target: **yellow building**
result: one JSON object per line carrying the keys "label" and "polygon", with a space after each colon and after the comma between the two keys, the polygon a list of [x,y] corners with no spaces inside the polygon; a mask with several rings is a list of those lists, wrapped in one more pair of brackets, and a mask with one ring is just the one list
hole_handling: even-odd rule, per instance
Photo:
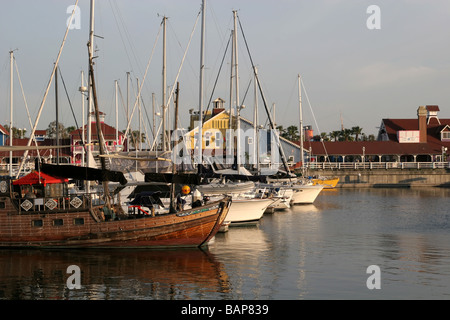
{"label": "yellow building", "polygon": [[[287,161],[290,166],[300,161],[300,146],[288,140],[281,137],[276,138],[274,132],[268,129],[259,129],[255,132],[254,125],[251,121],[240,117],[239,152],[237,150],[237,141],[238,137],[236,131],[236,117],[232,115],[231,124],[229,111],[224,108],[224,100],[219,98],[214,101],[214,108],[204,114],[202,130],[202,153],[205,158],[213,157],[220,162],[226,158],[226,164],[238,156],[238,163],[243,164],[253,164],[266,162],[275,163],[281,163],[279,148],[280,145]],[[199,112],[192,109],[190,111],[190,125],[188,131],[184,136],[184,140],[187,153],[192,155],[197,154],[197,145],[199,116]]]}
{"label": "yellow building", "polygon": [[[224,153],[227,148],[227,130],[230,129],[230,116],[223,106],[225,101],[219,98],[214,101],[214,107],[212,111],[208,111],[204,116],[202,128],[203,139],[202,144],[202,150],[208,154],[207,150],[210,150],[210,154],[214,155],[219,150]],[[190,122],[189,131],[187,134],[186,143],[186,147],[194,150],[197,142],[198,134],[199,112],[191,110],[190,113]],[[235,119],[232,120],[231,128],[235,127]]]}

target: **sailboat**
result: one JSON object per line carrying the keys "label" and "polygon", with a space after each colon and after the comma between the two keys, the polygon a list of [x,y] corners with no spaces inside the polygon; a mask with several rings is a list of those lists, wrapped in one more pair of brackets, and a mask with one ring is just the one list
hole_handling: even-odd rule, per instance
{"label": "sailboat", "polygon": [[[178,247],[198,247],[207,245],[219,230],[227,215],[231,202],[231,197],[225,196],[217,201],[186,210],[157,215],[146,214],[130,215],[124,213],[119,203],[115,203],[108,191],[108,181],[115,181],[126,184],[123,173],[106,170],[103,158],[101,169],[56,165],[39,165],[34,172],[17,180],[7,177],[0,177],[0,247],[15,248],[155,248]],[[96,180],[103,183],[105,193],[99,194],[69,192],[68,180],[78,174],[89,180]],[[93,12],[95,0],[91,0],[91,37],[89,55],[89,69],[93,102],[97,119],[99,119],[99,114],[92,60]],[[100,152],[103,154],[101,130],[96,130],[99,134]],[[51,76],[53,77],[57,64],[56,62]],[[152,207],[147,202],[144,206]],[[61,53],[60,49],[57,62]]]}
{"label": "sailboat", "polygon": [[300,132],[300,149],[301,167],[302,173],[301,177],[293,177],[289,176],[285,178],[267,178],[267,184],[261,184],[260,187],[269,187],[283,189],[288,189],[292,190],[292,195],[291,204],[295,205],[304,204],[312,204],[323,189],[323,185],[318,184],[316,185],[307,179],[305,177],[305,173],[303,141],[303,129],[302,110],[301,87],[301,79],[299,74],[298,76],[299,104]]}

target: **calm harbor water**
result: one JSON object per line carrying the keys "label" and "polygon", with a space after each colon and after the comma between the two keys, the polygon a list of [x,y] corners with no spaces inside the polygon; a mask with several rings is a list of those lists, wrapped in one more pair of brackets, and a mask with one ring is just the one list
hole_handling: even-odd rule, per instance
{"label": "calm harbor water", "polygon": [[[59,299],[78,300],[207,300],[292,300],[315,299],[450,299],[450,230],[449,189],[363,189],[359,190],[324,190],[313,205],[296,206],[288,210],[264,215],[258,226],[230,228],[229,232],[217,235],[214,242],[207,250],[133,251],[76,251],[0,250],[0,299],[49,300]],[[81,289],[68,289],[66,283],[68,277],[67,268],[72,265],[80,266],[81,273]],[[371,264],[380,267],[380,289],[368,289],[366,282],[371,275],[366,271]]]}

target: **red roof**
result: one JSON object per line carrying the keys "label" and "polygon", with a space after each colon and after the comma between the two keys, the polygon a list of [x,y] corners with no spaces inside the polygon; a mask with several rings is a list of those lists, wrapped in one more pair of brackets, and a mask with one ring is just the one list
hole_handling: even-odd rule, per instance
{"label": "red roof", "polygon": [[7,129],[6,131],[6,127],[5,129],[1,124],[0,127],[0,132],[2,132],[4,134],[9,136],[9,133]]}
{"label": "red roof", "polygon": [[429,111],[436,112],[440,111],[440,110],[438,106],[439,105],[427,105],[426,108]]}
{"label": "red roof", "polygon": [[333,142],[307,141],[304,143],[304,147],[307,151],[311,147],[313,155],[362,155],[364,150],[364,155],[398,155],[441,154],[441,147],[436,148],[432,144],[418,143],[401,143],[390,141],[341,141]]}
{"label": "red roof", "polygon": [[[101,130],[103,134],[103,137],[107,140],[114,140],[116,136],[116,128],[113,127],[105,123],[101,123]],[[82,134],[82,127],[71,132],[70,133],[71,137],[72,136],[73,140],[81,140],[80,138]],[[91,125],[91,137],[95,137],[96,140],[97,138],[97,127],[95,122],[94,121]],[[85,137],[87,137],[87,125],[85,125]],[[119,136],[123,136],[123,132],[119,131]]]}
{"label": "red roof", "polygon": [[13,182],[13,185],[28,185],[43,184],[44,186],[47,184],[61,183],[68,182],[68,179],[64,178],[56,177],[40,172],[36,171],[34,171],[29,174]]}

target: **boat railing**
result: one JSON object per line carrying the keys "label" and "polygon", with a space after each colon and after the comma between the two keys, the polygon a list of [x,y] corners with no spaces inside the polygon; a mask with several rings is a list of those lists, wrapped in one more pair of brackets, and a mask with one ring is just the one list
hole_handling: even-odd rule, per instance
{"label": "boat railing", "polygon": [[340,170],[351,169],[356,170],[393,169],[450,169],[450,162],[347,162],[312,162],[308,164],[308,169],[319,170]]}
{"label": "boat railing", "polygon": [[33,198],[21,198],[15,199],[19,213],[21,214],[32,213],[48,213],[66,211],[72,211],[87,210],[92,207],[105,204],[103,197],[99,197],[98,194],[90,193],[84,194],[77,194],[53,197]]}

